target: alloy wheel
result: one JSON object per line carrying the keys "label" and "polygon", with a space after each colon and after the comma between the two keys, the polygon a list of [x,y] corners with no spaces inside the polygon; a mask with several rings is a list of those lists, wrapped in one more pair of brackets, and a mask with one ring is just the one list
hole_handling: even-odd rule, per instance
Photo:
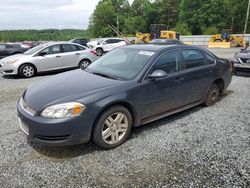
{"label": "alloy wheel", "polygon": [[109,116],[106,119],[103,125],[102,130],[102,139],[108,144],[115,144],[122,140],[125,135],[127,131],[129,126],[128,121],[128,119],[125,114],[124,114],[120,112],[119,113],[115,113]]}

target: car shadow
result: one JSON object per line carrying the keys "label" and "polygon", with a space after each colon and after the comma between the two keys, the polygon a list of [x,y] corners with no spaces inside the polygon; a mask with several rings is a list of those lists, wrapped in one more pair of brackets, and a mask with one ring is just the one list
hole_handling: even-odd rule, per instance
{"label": "car shadow", "polygon": [[[106,151],[99,148],[92,143],[89,143],[71,146],[55,147],[42,145],[37,143],[32,143],[27,137],[28,144],[36,151],[42,155],[52,158],[57,159],[63,159],[74,158],[80,156],[87,155],[94,152],[103,152]],[[132,139],[136,139],[138,136],[144,132],[147,132],[158,128],[162,126],[170,126],[166,124],[170,124],[179,119],[183,118],[192,114],[206,107],[202,106],[204,105],[200,105],[189,109],[172,115],[150,123],[132,129],[131,135],[128,139],[128,141]],[[219,102],[229,95],[233,94],[233,90],[227,90],[224,94],[220,96],[219,101]],[[184,126],[188,126],[188,124],[182,122],[181,126],[184,127]]]}

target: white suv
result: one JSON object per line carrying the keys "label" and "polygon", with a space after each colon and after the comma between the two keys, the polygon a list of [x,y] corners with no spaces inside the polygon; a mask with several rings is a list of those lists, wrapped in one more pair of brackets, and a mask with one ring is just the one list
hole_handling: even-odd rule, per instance
{"label": "white suv", "polygon": [[114,49],[115,48],[126,45],[126,41],[122,39],[116,38],[109,38],[111,39],[106,39],[102,41],[95,43],[97,44],[91,43],[90,47],[91,47],[95,50],[97,55],[100,56],[105,52],[108,52]]}

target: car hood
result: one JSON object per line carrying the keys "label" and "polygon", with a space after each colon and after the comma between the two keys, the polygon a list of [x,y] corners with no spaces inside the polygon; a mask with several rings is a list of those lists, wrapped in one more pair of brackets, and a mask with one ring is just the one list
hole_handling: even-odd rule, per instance
{"label": "car hood", "polygon": [[5,64],[6,64],[11,61],[17,60],[21,61],[19,60],[23,60],[32,57],[30,55],[18,54],[14,55],[12,55],[4,58],[0,60],[0,63],[4,65]]}
{"label": "car hood", "polygon": [[51,105],[67,102],[77,101],[82,98],[93,94],[97,92],[100,92],[105,89],[114,87],[121,84],[124,81],[120,81],[106,78],[96,75],[87,72],[79,69],[77,70],[71,71],[57,75],[41,81],[30,86],[26,91],[24,95],[24,100],[30,108],[36,111],[40,112],[45,108]]}

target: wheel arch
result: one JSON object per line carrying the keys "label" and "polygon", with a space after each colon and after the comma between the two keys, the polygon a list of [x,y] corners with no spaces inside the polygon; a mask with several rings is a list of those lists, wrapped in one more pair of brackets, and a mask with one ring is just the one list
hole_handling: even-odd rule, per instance
{"label": "wheel arch", "polygon": [[19,65],[18,70],[18,74],[20,70],[20,68],[24,65],[30,65],[34,67],[35,69],[35,73],[38,73],[38,69],[33,63],[27,62],[25,63],[23,63]]}
{"label": "wheel arch", "polygon": [[219,91],[221,95],[222,94],[224,90],[225,86],[225,83],[223,79],[221,78],[216,79],[213,83],[214,84],[215,84],[219,87]]}
{"label": "wheel arch", "polygon": [[127,109],[130,113],[132,118],[132,127],[134,127],[135,126],[137,122],[136,113],[134,108],[129,102],[125,101],[121,101],[123,100],[119,101],[115,101],[111,103],[106,104],[98,113],[98,115],[97,115],[93,125],[91,133],[92,132],[93,134],[93,129],[97,121],[102,114],[103,113],[108,109],[112,107],[113,106],[122,106]]}

